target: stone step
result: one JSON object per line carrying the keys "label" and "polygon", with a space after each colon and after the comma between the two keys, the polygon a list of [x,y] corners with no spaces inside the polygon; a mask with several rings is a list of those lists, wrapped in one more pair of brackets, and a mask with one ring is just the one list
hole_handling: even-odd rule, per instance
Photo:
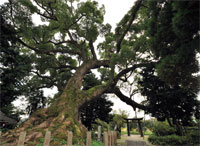
{"label": "stone step", "polygon": [[130,140],[126,140],[125,144],[126,142],[126,146],[146,146],[146,142],[144,141],[136,141]]}

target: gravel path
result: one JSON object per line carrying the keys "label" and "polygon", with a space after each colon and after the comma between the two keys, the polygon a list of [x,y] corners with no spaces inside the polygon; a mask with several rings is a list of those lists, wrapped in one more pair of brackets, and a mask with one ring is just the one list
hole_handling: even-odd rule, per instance
{"label": "gravel path", "polygon": [[144,138],[139,136],[141,135],[133,135],[129,136],[125,135],[122,135],[120,140],[118,142],[117,146],[154,146],[150,144],[146,141],[145,141],[147,138],[145,135],[145,140],[143,139]]}
{"label": "gravel path", "polygon": [[146,145],[145,141],[141,141],[131,140],[126,140],[126,146],[146,146]]}
{"label": "gravel path", "polygon": [[146,143],[140,135],[130,135],[132,136],[127,137],[129,136],[126,137],[125,145],[128,146],[146,146]]}

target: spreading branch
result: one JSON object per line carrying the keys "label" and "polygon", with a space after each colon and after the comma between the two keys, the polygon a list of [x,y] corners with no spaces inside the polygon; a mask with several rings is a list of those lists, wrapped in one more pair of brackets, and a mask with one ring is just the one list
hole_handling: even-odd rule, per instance
{"label": "spreading branch", "polygon": [[[56,16],[55,16],[53,11],[51,7],[50,6],[51,13],[45,8],[43,4],[41,5],[36,1],[38,0],[34,0],[35,3],[49,15],[48,17],[47,15],[40,13],[42,12],[37,11],[36,13],[39,15],[44,17],[48,19],[57,21],[57,20]],[[48,4],[49,6],[52,4]]]}
{"label": "spreading branch", "polygon": [[52,81],[52,78],[48,76],[44,76],[42,75],[37,71],[32,71],[30,72],[34,73],[39,77],[43,79],[47,79]]}
{"label": "spreading branch", "polygon": [[130,72],[136,69],[136,68],[147,67],[154,65],[156,64],[154,63],[139,63],[141,64],[136,64],[131,67],[125,69],[118,73],[117,76],[114,77],[113,81],[113,85],[116,85],[117,83],[121,78],[121,77]]}
{"label": "spreading branch", "polygon": [[68,49],[64,49],[56,48],[54,46],[54,49],[50,49],[44,50],[45,49],[42,50],[35,47],[33,47],[29,45],[20,39],[18,39],[18,42],[22,44],[24,46],[34,51],[39,54],[44,54],[51,55],[51,53],[64,53],[76,55],[82,56],[81,52],[79,52],[78,50],[74,51],[76,50],[71,50],[67,48]]}
{"label": "spreading branch", "polygon": [[143,105],[139,104],[130,98],[126,96],[121,92],[119,88],[115,87],[112,91],[114,94],[120,98],[120,100],[133,107],[134,108],[138,108],[143,110],[147,110],[147,107]]}
{"label": "spreading branch", "polygon": [[133,7],[130,19],[126,28],[117,42],[117,52],[119,52],[121,48],[121,44],[123,40],[130,28],[132,24],[135,19],[137,13],[142,4],[142,0],[138,0],[135,4],[135,6]]}

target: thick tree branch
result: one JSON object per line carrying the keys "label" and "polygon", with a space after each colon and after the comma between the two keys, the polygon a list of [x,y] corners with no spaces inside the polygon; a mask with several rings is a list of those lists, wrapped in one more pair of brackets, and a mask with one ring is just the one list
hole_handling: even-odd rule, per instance
{"label": "thick tree branch", "polygon": [[143,105],[139,104],[130,98],[126,96],[121,92],[119,88],[116,87],[111,91],[120,98],[120,100],[133,107],[134,108],[138,108],[143,110],[147,110],[147,107]]}
{"label": "thick tree branch", "polygon": [[121,48],[121,44],[125,36],[129,30],[132,24],[135,19],[137,12],[141,6],[142,5],[142,1],[144,0],[138,0],[135,4],[135,6],[133,8],[130,19],[128,23],[128,25],[117,42],[117,52],[119,52]]}
{"label": "thick tree branch", "polygon": [[92,55],[93,55],[93,59],[97,59],[97,57],[95,51],[94,46],[92,41],[89,41],[89,45]]}
{"label": "thick tree branch", "polygon": [[83,62],[81,66],[77,68],[76,72],[75,72],[73,77],[69,80],[67,84],[66,89],[72,87],[72,88],[76,88],[80,89],[82,85],[82,82],[83,78],[88,71],[92,69],[98,68],[102,66],[106,67],[110,67],[109,66],[110,61],[108,60],[99,60],[91,59],[89,60],[88,60],[84,62]]}

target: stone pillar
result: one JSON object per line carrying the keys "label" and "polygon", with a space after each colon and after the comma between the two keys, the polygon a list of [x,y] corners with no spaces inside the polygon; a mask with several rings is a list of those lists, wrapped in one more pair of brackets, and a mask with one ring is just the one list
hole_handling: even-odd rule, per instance
{"label": "stone pillar", "polygon": [[98,126],[98,141],[101,141],[101,126]]}

